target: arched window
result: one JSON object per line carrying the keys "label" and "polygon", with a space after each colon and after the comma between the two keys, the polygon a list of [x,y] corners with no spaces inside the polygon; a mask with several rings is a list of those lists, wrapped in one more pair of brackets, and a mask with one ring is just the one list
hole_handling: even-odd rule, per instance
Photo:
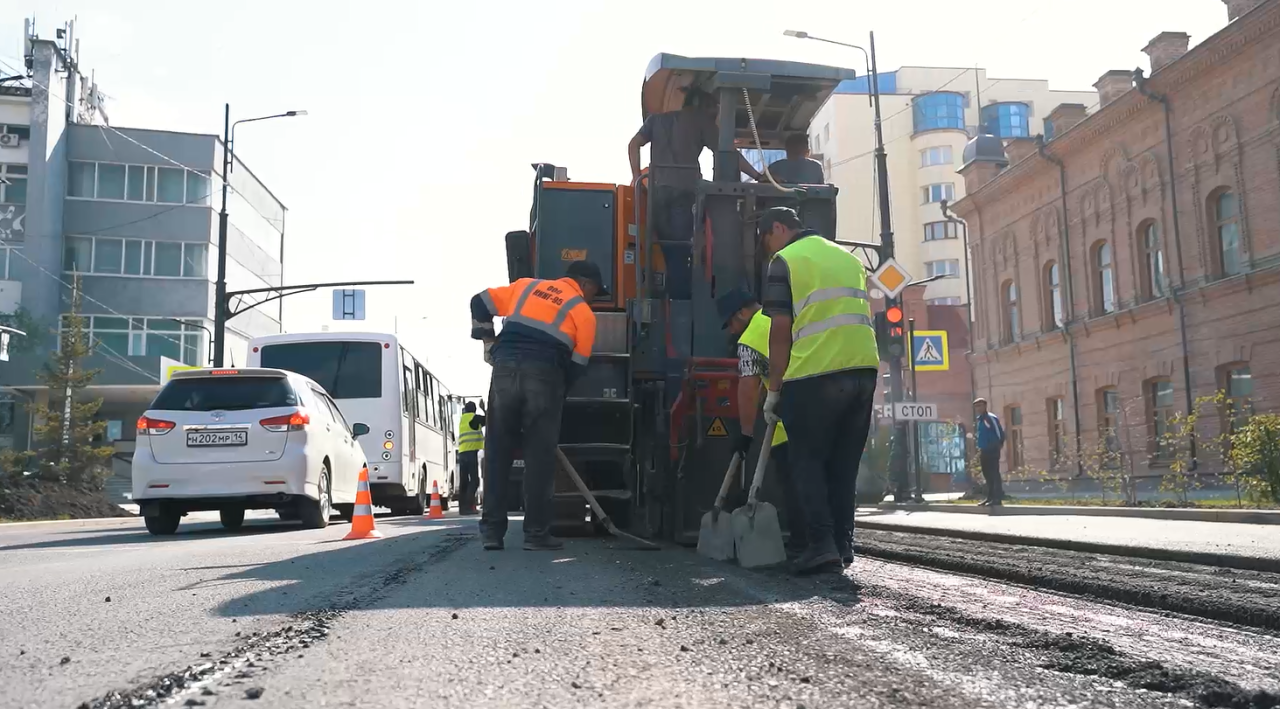
{"label": "arched window", "polygon": [[991,134],[1003,139],[1025,137],[1029,137],[1029,105],[1024,103],[1010,102],[992,104],[982,107],[980,115],[982,126],[988,130]]}
{"label": "arched window", "polygon": [[1004,340],[1007,345],[1020,340],[1020,327],[1016,284],[1011,280],[1002,285],[1002,297],[1004,313]]}
{"label": "arched window", "polygon": [[965,98],[962,94],[949,92],[932,92],[913,99],[913,126],[914,132],[943,129],[965,129],[964,113],[965,105]]}
{"label": "arched window", "polygon": [[1059,266],[1053,261],[1049,261],[1044,268],[1044,301],[1045,305],[1044,322],[1044,331],[1059,329],[1064,323],[1063,312],[1060,275]]}
{"label": "arched window", "polygon": [[1143,295],[1148,299],[1163,298],[1166,294],[1166,278],[1164,257],[1156,223],[1152,220],[1139,229],[1140,249],[1143,256]]}
{"label": "arched window", "polygon": [[1095,309],[1099,315],[1115,312],[1117,308],[1114,267],[1111,247],[1107,242],[1101,241],[1095,244],[1093,251],[1095,275]]}
{"label": "arched window", "polygon": [[1240,274],[1244,271],[1243,258],[1243,246],[1240,233],[1238,196],[1229,190],[1218,193],[1213,199],[1212,204],[1218,244],[1219,262],[1222,277],[1228,277]]}

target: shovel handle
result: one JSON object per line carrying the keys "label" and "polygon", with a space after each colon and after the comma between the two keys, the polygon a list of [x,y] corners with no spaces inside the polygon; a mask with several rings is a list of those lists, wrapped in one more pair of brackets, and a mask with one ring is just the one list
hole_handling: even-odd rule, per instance
{"label": "shovel handle", "polygon": [[763,444],[759,455],[748,498],[748,505],[754,507],[759,489],[762,485],[766,468],[768,464],[771,452],[773,439],[777,424],[775,423],[768,424],[763,440]]}
{"label": "shovel handle", "polygon": [[734,479],[736,471],[743,458],[741,452],[735,452],[732,458],[713,507],[718,511],[723,509],[723,504]]}

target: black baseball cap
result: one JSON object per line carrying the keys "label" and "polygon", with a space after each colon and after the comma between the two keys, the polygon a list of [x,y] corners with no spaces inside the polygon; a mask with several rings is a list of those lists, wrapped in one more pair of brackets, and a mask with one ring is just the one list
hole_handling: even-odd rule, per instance
{"label": "black baseball cap", "polygon": [[572,262],[566,270],[566,276],[581,278],[595,282],[598,288],[598,294],[606,297],[611,295],[606,287],[605,287],[600,269],[594,262],[582,260]]}
{"label": "black baseball cap", "polygon": [[796,211],[788,207],[772,207],[760,213],[757,220],[757,234],[762,235],[769,233],[775,223],[780,223],[786,226],[797,230],[804,227]]}
{"label": "black baseball cap", "polygon": [[739,288],[726,293],[718,298],[716,302],[717,312],[722,321],[722,329],[726,329],[735,314],[745,307],[756,302],[756,298],[744,289]]}

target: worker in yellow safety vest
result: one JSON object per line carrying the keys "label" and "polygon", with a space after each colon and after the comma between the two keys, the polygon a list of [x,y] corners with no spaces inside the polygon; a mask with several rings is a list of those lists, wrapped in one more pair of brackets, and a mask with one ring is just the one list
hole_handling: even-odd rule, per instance
{"label": "worker in yellow safety vest", "polygon": [[784,421],[790,437],[789,464],[794,473],[807,526],[808,547],[795,564],[796,573],[838,572],[853,562],[852,543],[857,472],[871,423],[879,363],[864,266],[856,256],[814,230],[805,228],[796,212],[782,206],[763,211],[757,223],[763,250],[770,259],[763,294],[763,312],[771,318],[769,341],[769,381],[764,410],[766,421]]}
{"label": "worker in yellow safety vest", "polygon": [[[755,298],[744,289],[735,289],[717,299],[717,308],[725,329],[737,338],[738,370],[739,379],[737,392],[740,430],[734,444],[735,451],[741,454],[744,461],[751,460],[749,453],[753,443],[764,383],[768,375],[768,344],[770,321]],[[788,457],[787,433],[783,425],[779,423],[772,438],[770,454],[783,485],[784,507],[790,532],[786,545],[789,554],[798,555],[805,547],[805,522],[799,507],[794,478],[787,463]],[[753,469],[748,463],[744,470]]]}
{"label": "worker in yellow safety vest", "polygon": [[479,484],[479,453],[484,447],[484,435],[485,415],[476,413],[477,408],[475,402],[467,402],[464,406],[464,412],[460,418],[458,439],[459,485],[459,515],[471,515],[476,513],[476,496]]}

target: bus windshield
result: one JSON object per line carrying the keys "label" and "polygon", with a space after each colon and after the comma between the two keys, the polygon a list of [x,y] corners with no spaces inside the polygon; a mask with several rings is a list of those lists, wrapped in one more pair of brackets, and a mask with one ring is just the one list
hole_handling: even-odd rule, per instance
{"label": "bus windshield", "polygon": [[382,369],[383,347],[375,342],[333,341],[313,341],[266,345],[261,348],[261,367],[281,369],[298,373],[315,381],[335,399],[381,398],[382,392]]}

